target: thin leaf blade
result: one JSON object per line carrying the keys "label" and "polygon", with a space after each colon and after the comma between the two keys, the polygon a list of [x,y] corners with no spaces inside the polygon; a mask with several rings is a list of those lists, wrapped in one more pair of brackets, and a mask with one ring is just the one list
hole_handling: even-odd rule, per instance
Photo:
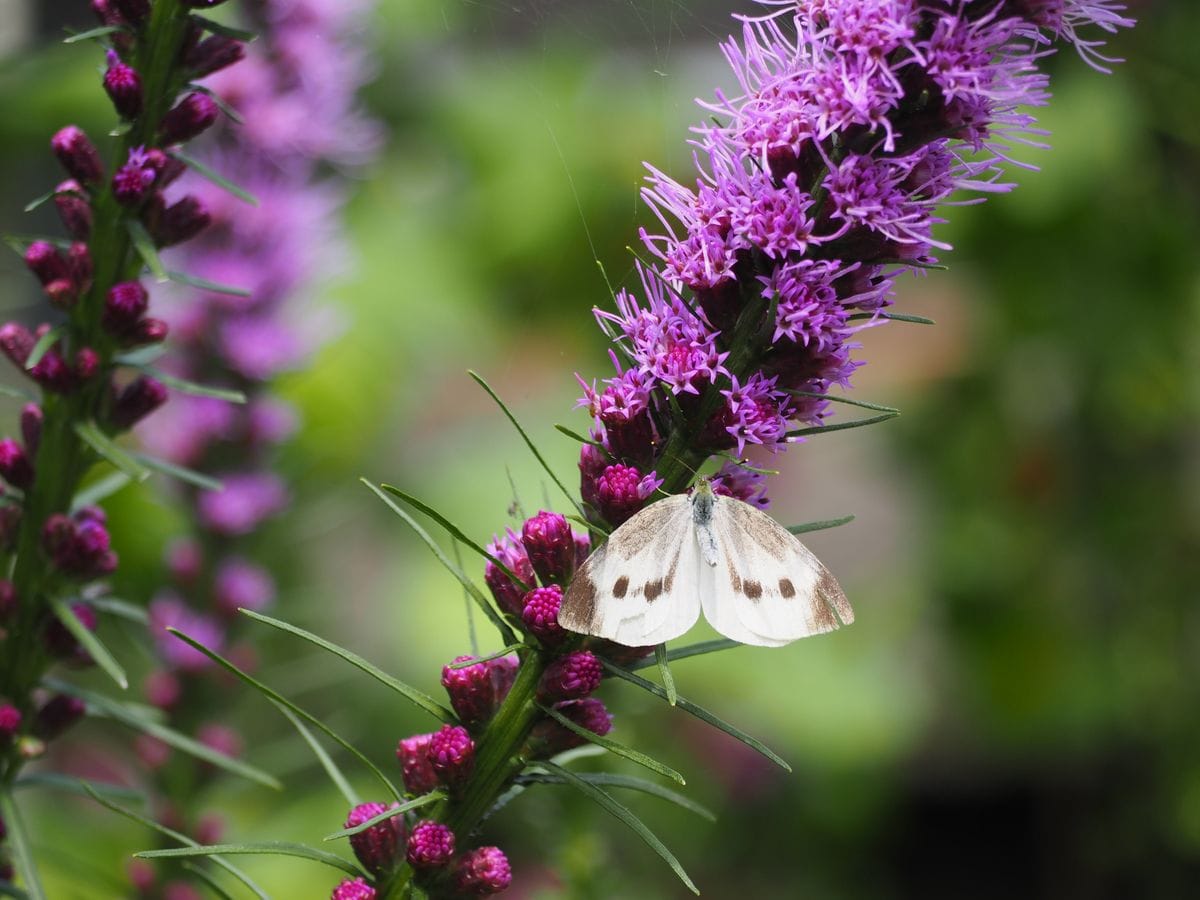
{"label": "thin leaf blade", "polygon": [[889,420],[899,416],[900,412],[892,412],[844,422],[818,426],[814,426],[788,431],[785,436],[791,438],[815,435],[868,426]]}
{"label": "thin leaf blade", "polygon": [[78,437],[102,458],[136,482],[144,481],[149,477],[150,471],[139,463],[132,456],[101,431],[95,423],[90,421],[75,422],[74,431]]}
{"label": "thin leaf blade", "polygon": [[128,219],[126,223],[130,238],[139,255],[156,280],[161,283],[168,281],[169,277],[160,257],[154,240],[141,222],[135,219]]}
{"label": "thin leaf blade", "polygon": [[669,705],[675,706],[677,701],[677,691],[674,679],[669,666],[667,650],[665,642],[655,646],[654,651],[656,665],[657,665]]}
{"label": "thin leaf blade", "polygon": [[186,165],[200,176],[234,196],[253,206],[258,206],[259,202],[253,194],[230,181],[215,170],[203,163],[175,148],[170,155]]}
{"label": "thin leaf blade", "polygon": [[12,847],[15,866],[23,881],[26,894],[30,900],[47,900],[32,850],[32,845],[14,798],[6,789],[0,792],[0,813],[7,826],[7,841]]}
{"label": "thin leaf blade", "polygon": [[[668,661],[673,662],[692,657],[734,648],[744,646],[742,643],[728,638],[721,638],[675,648],[667,651],[666,656]],[[626,667],[630,672],[658,664],[657,655],[653,659],[649,657],[636,661]]]}
{"label": "thin leaf blade", "polygon": [[401,803],[374,816],[355,826],[343,829],[326,836],[323,840],[328,842],[342,838],[352,836],[368,829],[379,823],[412,810],[440,801],[447,796],[443,790],[434,790],[417,798]]}
{"label": "thin leaf blade", "polygon": [[788,532],[796,535],[839,527],[855,520],[855,515],[852,514],[833,519],[816,521],[787,527]]}
{"label": "thin leaf blade", "polygon": [[366,873],[357,866],[334,854],[297,843],[276,841],[191,846],[138,852],[133,856],[145,859],[171,859],[241,855],[273,855],[306,859],[346,873],[353,877],[366,877]]}
{"label": "thin leaf blade", "polygon": [[147,468],[166,476],[194,486],[202,490],[217,492],[223,491],[224,487],[222,482],[205,474],[160,458],[150,456],[140,453],[131,454],[135,460]]}
{"label": "thin leaf blade", "polygon": [[[666,800],[711,822],[717,822],[717,816],[711,810],[680,793],[664,786],[645,779],[623,774],[587,772],[578,774],[581,779],[598,786],[618,787],[637,791]],[[566,784],[566,781],[553,774],[531,771],[518,776],[515,783]]]}
{"label": "thin leaf blade", "polygon": [[589,730],[577,724],[552,707],[537,704],[540,710],[566,729],[592,743],[603,748],[613,754],[629,760],[648,769],[673,780],[682,785],[686,785],[686,780],[678,771],[638,751]]}
{"label": "thin leaf blade", "polygon": [[123,690],[128,689],[128,679],[124,670],[107,648],[92,631],[87,628],[74,613],[69,604],[62,597],[56,597],[49,600],[49,604],[59,621],[91,657],[94,662]]}

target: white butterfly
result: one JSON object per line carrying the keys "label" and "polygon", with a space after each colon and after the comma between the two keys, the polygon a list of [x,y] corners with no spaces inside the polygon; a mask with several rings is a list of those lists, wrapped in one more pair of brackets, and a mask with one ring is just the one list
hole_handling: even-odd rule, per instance
{"label": "white butterfly", "polygon": [[648,506],[620,526],[579,568],[564,595],[558,617],[562,627],[630,646],[654,645],[676,638],[693,627],[702,609],[709,623],[721,634],[739,642],[761,646],[781,646],[802,637],[827,632],[853,621],[853,612],[836,579],[798,539],[763,512],[742,501],[713,492],[707,479],[700,479],[691,495],[674,495]]}

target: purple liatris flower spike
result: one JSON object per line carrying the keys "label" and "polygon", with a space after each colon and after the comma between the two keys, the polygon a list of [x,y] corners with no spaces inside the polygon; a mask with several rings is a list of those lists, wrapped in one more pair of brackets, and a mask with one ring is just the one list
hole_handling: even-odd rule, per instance
{"label": "purple liatris flower spike", "polygon": [[419,869],[441,868],[450,862],[455,853],[455,839],[453,831],[443,824],[429,820],[421,820],[413,828],[408,841],[406,858],[409,864]]}
{"label": "purple liatris flower spike", "polygon": [[361,878],[343,880],[334,889],[331,895],[331,900],[375,900],[377,894],[375,889]]}
{"label": "purple liatris flower spike", "polygon": [[397,758],[401,766],[403,779],[406,790],[411,794],[418,795],[428,793],[439,786],[439,779],[431,764],[428,751],[432,734],[422,734],[399,740],[396,752]]}
{"label": "purple liatris flower spike", "polygon": [[[391,868],[397,859],[404,842],[404,822],[402,816],[398,815],[386,819],[364,830],[350,836],[350,844],[356,856],[366,869],[374,873],[381,873]],[[394,803],[390,807],[382,803],[373,802],[356,805],[348,814],[343,828],[353,828],[398,805]]]}
{"label": "purple liatris flower spike", "polygon": [[599,685],[603,677],[603,667],[595,655],[588,651],[577,651],[555,659],[546,669],[538,688],[538,698],[543,702],[553,703],[558,701],[582,699],[592,693]]}
{"label": "purple liatris flower spike", "polygon": [[429,764],[441,782],[451,787],[460,785],[468,779],[473,772],[475,755],[475,744],[465,728],[447,724],[430,736],[427,748]]}
{"label": "purple liatris flower spike", "polygon": [[575,566],[575,549],[574,536],[565,517],[560,514],[540,510],[537,515],[525,522],[522,529],[522,542],[533,569],[542,585],[555,584],[564,585],[569,582]]}
{"label": "purple liatris flower spike", "polygon": [[479,847],[462,856],[456,864],[454,879],[456,888],[461,892],[468,895],[483,896],[499,893],[507,889],[512,881],[511,870],[506,856],[497,846]]}
{"label": "purple liatris flower spike", "polygon": [[547,646],[553,646],[559,644],[569,636],[558,623],[557,618],[562,599],[562,588],[553,584],[546,587],[536,588],[525,595],[521,616],[524,623],[531,633]]}

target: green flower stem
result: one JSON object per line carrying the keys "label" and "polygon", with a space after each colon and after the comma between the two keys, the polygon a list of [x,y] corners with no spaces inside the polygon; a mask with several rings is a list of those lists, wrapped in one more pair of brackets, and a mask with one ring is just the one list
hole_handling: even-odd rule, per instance
{"label": "green flower stem", "polygon": [[[459,845],[464,846],[469,836],[525,764],[520,752],[540,714],[535,702],[536,690],[548,662],[539,651],[531,648],[525,653],[513,685],[503,703],[477,743],[475,765],[471,778],[453,797],[434,806],[429,817],[451,828]],[[389,881],[380,886],[379,897],[383,900],[397,900],[407,896],[414,873],[409,865],[403,864]]]}
{"label": "green flower stem", "polygon": [[[84,475],[95,461],[95,454],[75,435],[74,424],[94,419],[103,422],[110,397],[106,374],[117,346],[103,331],[100,323],[106,295],[113,284],[138,277],[143,264],[133,248],[125,225],[128,214],[114,199],[108,182],[94,196],[92,233],[88,245],[94,268],[93,285],[72,309],[64,342],[70,353],[89,346],[101,356],[100,375],[68,396],[44,393],[41,437],[34,463],[39,475],[26,493],[11,578],[20,602],[17,620],[3,644],[5,663],[0,669],[0,694],[19,706],[24,716],[32,716],[31,693],[50,662],[38,633],[48,607],[46,597],[55,595],[61,584],[41,550],[41,533],[50,515],[67,511]],[[135,66],[142,77],[146,109],[117,143],[112,169],[123,165],[131,148],[152,144],[162,119],[182,85],[184,74],[176,65],[188,28],[188,9],[176,0],[156,1],[138,45]],[[0,786],[11,785],[24,761],[13,747],[0,761]]]}

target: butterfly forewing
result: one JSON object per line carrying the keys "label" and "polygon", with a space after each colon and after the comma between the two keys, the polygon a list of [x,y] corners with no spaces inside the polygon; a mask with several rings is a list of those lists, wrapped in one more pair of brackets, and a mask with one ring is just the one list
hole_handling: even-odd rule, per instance
{"label": "butterfly forewing", "polygon": [[593,552],[578,570],[565,593],[559,613],[559,624],[573,631],[606,638],[630,646],[647,645],[673,639],[690,629],[699,616],[700,604],[697,588],[699,557],[693,530],[690,501],[686,495],[675,495],[648,506],[619,527],[600,548]]}
{"label": "butterfly forewing", "polygon": [[764,646],[780,646],[802,637],[830,631],[853,621],[853,612],[835,578],[797,538],[764,513],[746,503],[726,497],[715,497],[712,524],[716,539],[718,559],[716,567],[702,566],[701,595],[705,616],[718,632],[742,643]]}

